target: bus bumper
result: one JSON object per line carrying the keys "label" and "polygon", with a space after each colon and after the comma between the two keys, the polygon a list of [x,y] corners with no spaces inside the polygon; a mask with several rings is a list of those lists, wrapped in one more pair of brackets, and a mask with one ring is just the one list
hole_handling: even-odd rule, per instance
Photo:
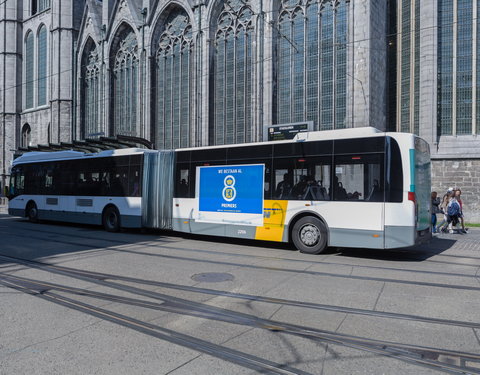
{"label": "bus bumper", "polygon": [[8,214],[12,216],[26,217],[25,216],[25,211],[26,210],[22,209],[9,208],[8,210]]}
{"label": "bus bumper", "polygon": [[425,243],[429,242],[432,238],[432,235],[431,228],[426,228],[428,229],[421,230],[416,232],[416,238],[415,243],[416,245]]}
{"label": "bus bumper", "polygon": [[408,247],[425,243],[429,242],[432,238],[432,234],[430,228],[418,231],[416,227],[404,226],[385,226],[385,248],[388,249],[401,248]]}

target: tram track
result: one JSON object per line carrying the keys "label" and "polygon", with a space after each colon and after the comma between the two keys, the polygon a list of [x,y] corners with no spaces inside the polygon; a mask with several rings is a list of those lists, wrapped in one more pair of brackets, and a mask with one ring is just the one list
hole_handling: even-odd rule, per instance
{"label": "tram track", "polygon": [[161,288],[214,296],[217,297],[224,297],[251,302],[260,302],[278,305],[288,306],[350,314],[370,316],[400,320],[404,320],[469,328],[476,329],[480,329],[480,322],[472,322],[426,317],[422,316],[364,309],[298,301],[294,300],[231,292],[185,285],[175,284],[164,282],[111,274],[80,270],[68,267],[55,265],[0,255],[0,258],[9,258],[13,261],[24,266],[39,269],[52,273],[68,277],[79,276],[103,281],[112,280]]}
{"label": "tram track", "polygon": [[[148,253],[123,249],[105,247],[103,251],[108,250],[113,250],[118,252],[131,253],[137,255],[142,255],[167,259],[195,262],[207,263],[211,264],[246,268],[251,269],[275,271],[290,273],[301,273],[305,275],[320,276],[358,280],[371,281],[431,287],[437,287],[451,289],[465,290],[480,291],[480,286],[462,285],[443,283],[437,283],[422,281],[407,280],[368,276],[335,273],[331,272],[303,270],[288,268],[266,266],[247,264],[242,264],[233,262],[198,259],[173,255]],[[83,244],[84,245],[69,241],[56,240],[56,242],[68,245],[83,246],[83,248],[98,249],[98,246],[89,245]],[[478,281],[477,275],[468,275],[444,273],[443,276],[464,277]],[[336,265],[348,267],[358,267],[355,265],[336,264]],[[35,237],[29,236],[29,238],[35,239]],[[37,238],[45,241],[45,238]],[[379,269],[387,270],[385,267]],[[394,271],[402,272],[400,269]],[[404,273],[410,271],[403,270]],[[320,265],[327,263],[319,263]],[[366,268],[370,266],[362,266]],[[421,273],[419,270],[414,270]]]}
{"label": "tram track", "polygon": [[[396,250],[384,250],[380,251],[373,249],[368,251],[368,255],[363,254],[361,249],[347,249],[346,254],[340,253],[325,254],[331,256],[338,257],[343,256],[363,259],[372,257],[372,251],[375,254],[374,259],[390,261],[417,261],[447,264],[462,266],[476,267],[480,266],[480,257],[476,257],[467,255],[456,255],[427,251],[417,252],[413,252],[406,250],[394,251]],[[249,257],[268,260],[282,260],[292,262],[323,264],[341,265],[350,266],[348,264],[337,262],[314,261],[315,257],[311,257],[308,260],[295,258],[272,256],[252,255],[238,254],[229,252],[200,249],[191,250],[179,247],[173,247],[167,245],[174,243],[182,242],[183,240],[167,242],[159,245],[157,240],[136,242],[126,241],[110,238],[102,238],[83,235],[69,233],[67,237],[72,238],[94,240],[118,245],[139,246],[145,246],[162,249],[172,249],[178,251],[194,251],[209,254],[218,254],[236,257]],[[425,256],[431,256],[475,260],[479,261],[478,265],[444,261],[429,259],[425,259]],[[31,229],[28,231],[59,236],[66,236],[65,234],[54,231]],[[74,242],[55,239],[55,241],[71,245],[86,245]],[[51,241],[53,238],[38,237],[34,238],[45,241]],[[105,245],[101,244],[99,245],[90,245],[91,249],[96,249]],[[392,267],[386,269],[401,271],[405,271]],[[205,236],[199,236],[199,240],[205,241]],[[372,268],[374,266],[365,266],[359,265],[358,267]],[[415,272],[418,270],[404,270],[407,271]],[[93,228],[91,232],[97,232]],[[99,230],[98,233],[106,233]],[[110,249],[111,245],[106,247]],[[381,269],[385,267],[377,267]]]}
{"label": "tram track", "polygon": [[172,342],[257,370],[269,373],[290,374],[302,374],[303,372],[254,357],[244,353],[234,352],[230,349],[184,335],[150,323],[144,322],[58,294],[58,292],[97,298],[103,301],[114,302],[143,307],[184,315],[188,315],[287,334],[310,340],[344,346],[397,359],[417,365],[436,369],[455,374],[480,374],[478,368],[473,367],[480,363],[480,355],[455,351],[376,340],[295,325],[258,317],[208,305],[116,283],[108,282],[101,278],[101,274],[82,271],[74,272],[70,270],[68,274],[60,272],[60,274],[85,281],[162,301],[157,303],[92,291],[87,289],[79,289],[7,274],[0,274],[0,284],[35,296],[136,330],[152,336]]}
{"label": "tram track", "polygon": [[0,278],[0,284],[16,290],[76,311],[82,312],[100,319],[129,328],[141,333],[210,355],[262,373],[271,374],[292,375],[296,374],[305,375],[310,375],[309,373],[293,367],[271,361],[255,356],[219,345],[184,334],[144,321],[143,321],[99,307],[57,294],[44,289],[45,285],[40,284],[41,288],[38,289],[31,286],[24,286],[13,283]]}
{"label": "tram track", "polygon": [[[412,252],[403,250],[399,251],[386,250],[381,252],[377,250],[371,250],[375,252],[375,259],[390,261],[420,261],[430,263],[437,263],[468,267],[480,267],[480,257],[476,257],[467,255],[456,255],[425,251],[419,252]],[[308,263],[347,266],[352,266],[347,263],[336,262],[314,261],[314,257],[308,260],[293,258],[262,256],[249,254],[249,255],[202,249],[194,249],[194,250],[162,245],[158,245],[155,241],[144,241],[136,242],[126,241],[110,238],[101,238],[69,233],[68,237],[81,239],[96,240],[102,242],[113,243],[117,245],[140,246],[145,246],[164,250],[169,249],[177,251],[199,252],[207,254],[218,254],[236,257],[246,257],[269,260],[279,260],[297,263]],[[450,275],[462,277],[473,277],[472,275],[445,273],[445,272],[402,269],[391,267],[386,267],[355,265],[355,267],[364,268],[371,268],[404,272],[419,272],[450,276]],[[424,256],[431,256],[461,259],[478,260],[479,264],[470,264],[455,262],[444,261],[435,259],[425,259]],[[359,249],[355,249],[344,254],[326,254],[337,257],[344,256],[358,258],[362,259],[367,258],[371,258],[371,251],[369,251],[369,256],[364,256]],[[66,235],[55,231],[49,231],[34,229],[29,229],[30,232],[36,232],[44,234],[50,234],[62,236]],[[86,247],[84,243],[80,244],[72,241],[67,241],[55,239],[55,242],[63,243],[67,245],[81,246]],[[53,238],[35,237],[35,239],[46,241],[51,241]],[[103,245],[88,245],[92,250],[96,250],[99,246],[104,247]],[[105,248],[109,250],[119,250],[107,245]],[[141,253],[150,256],[163,256],[157,254]],[[167,242],[167,244],[181,242],[177,241]],[[206,241],[203,235],[202,240]],[[418,253],[418,257],[413,256]],[[387,258],[386,254],[390,255]],[[397,255],[402,254],[402,256]]]}

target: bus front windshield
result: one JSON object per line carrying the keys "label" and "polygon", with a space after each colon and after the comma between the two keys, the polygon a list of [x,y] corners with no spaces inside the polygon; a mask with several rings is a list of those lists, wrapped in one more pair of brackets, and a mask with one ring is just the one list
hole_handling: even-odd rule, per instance
{"label": "bus front windshield", "polygon": [[24,177],[23,168],[19,167],[14,167],[11,172],[9,189],[8,194],[9,198],[11,199],[15,197],[24,193]]}

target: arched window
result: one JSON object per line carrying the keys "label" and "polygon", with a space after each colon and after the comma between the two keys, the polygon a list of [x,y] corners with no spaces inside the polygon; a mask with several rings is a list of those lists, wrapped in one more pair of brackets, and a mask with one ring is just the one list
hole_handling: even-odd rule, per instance
{"label": "arched window", "polygon": [[38,80],[37,91],[37,98],[39,106],[47,104],[47,34],[46,27],[42,26],[38,34],[38,38],[37,69]]}
{"label": "arched window", "polygon": [[25,106],[26,110],[34,107],[34,37],[32,32],[28,32],[26,39],[25,46],[25,51],[26,55],[25,60],[25,81],[26,87]]}
{"label": "arched window", "polygon": [[330,0],[282,0],[277,30],[277,54],[276,79],[277,83],[276,98],[276,122],[280,124],[307,121],[313,121],[315,129],[322,129],[344,128],[346,115],[347,50],[346,46],[348,34],[348,5],[347,0],[334,1]]}
{"label": "arched window", "polygon": [[159,39],[156,54],[155,86],[156,94],[156,108],[155,112],[156,123],[154,136],[156,147],[162,149],[169,149],[190,146],[190,125],[192,121],[191,109],[192,103],[192,29],[189,18],[184,11],[175,10],[170,13],[165,22],[164,30]]}
{"label": "arched window", "polygon": [[31,129],[28,123],[22,127],[21,138],[21,147],[27,148],[26,147],[30,146],[31,142]]}
{"label": "arched window", "polygon": [[120,42],[114,58],[113,75],[113,100],[114,106],[113,110],[114,124],[114,133],[123,135],[138,136],[137,125],[137,117],[139,92],[138,81],[138,46],[136,37],[133,31],[129,31]]}
{"label": "arched window", "polygon": [[94,43],[90,40],[90,48],[86,48],[82,60],[82,80],[81,85],[82,95],[82,117],[83,121],[81,134],[82,138],[87,138],[92,136],[100,131],[99,105],[102,105],[99,94],[100,90],[100,75],[101,63],[97,49]]}
{"label": "arched window", "polygon": [[210,130],[210,144],[232,144],[252,141],[252,93],[253,49],[253,13],[248,5],[249,1],[243,0],[225,0],[217,22],[214,44],[214,71],[213,126]]}

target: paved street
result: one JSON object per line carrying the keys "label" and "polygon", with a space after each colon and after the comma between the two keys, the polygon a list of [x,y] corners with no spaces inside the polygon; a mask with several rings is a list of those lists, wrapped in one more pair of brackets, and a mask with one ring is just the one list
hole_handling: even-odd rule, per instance
{"label": "paved street", "polygon": [[146,233],[130,231],[115,234],[104,232],[100,227],[65,225],[50,223],[32,224],[22,219],[0,214],[0,374],[248,374],[261,373],[296,374],[395,374],[480,373],[480,229],[471,228],[467,235],[447,234],[438,236],[427,246],[388,252],[352,249],[331,249],[325,255],[311,256],[293,251],[290,246],[253,242],[230,241],[160,232]]}

